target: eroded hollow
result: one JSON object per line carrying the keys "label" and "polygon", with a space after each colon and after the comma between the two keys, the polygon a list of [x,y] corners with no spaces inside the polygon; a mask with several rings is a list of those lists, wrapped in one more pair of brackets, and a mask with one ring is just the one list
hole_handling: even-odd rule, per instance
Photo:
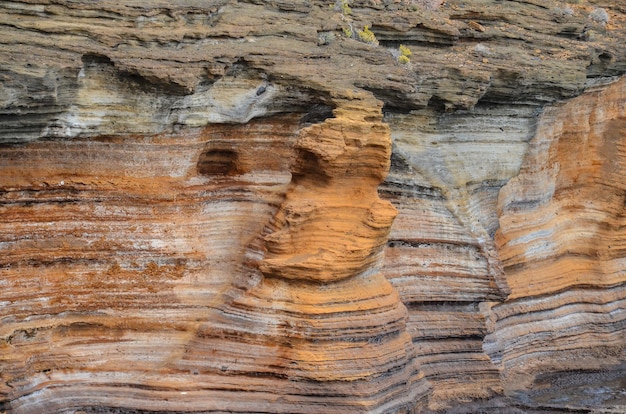
{"label": "eroded hollow", "polygon": [[327,183],[330,179],[325,170],[325,168],[322,162],[316,154],[306,149],[299,149],[297,153],[296,160],[292,170],[292,183],[302,183],[307,181],[311,181],[318,184]]}
{"label": "eroded hollow", "polygon": [[327,119],[334,117],[333,111],[334,107],[329,105],[323,104],[315,104],[310,106],[305,114],[301,117],[300,122],[300,126],[307,126],[313,124],[321,123]]}
{"label": "eroded hollow", "polygon": [[199,175],[212,176],[218,175],[223,176],[229,176],[236,175],[241,173],[238,154],[234,150],[216,149],[212,149],[204,152],[200,155],[197,165],[197,171]]}

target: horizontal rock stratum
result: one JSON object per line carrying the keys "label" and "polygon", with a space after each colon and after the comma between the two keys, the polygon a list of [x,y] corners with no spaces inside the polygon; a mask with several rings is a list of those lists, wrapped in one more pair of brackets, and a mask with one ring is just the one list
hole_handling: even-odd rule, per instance
{"label": "horizontal rock stratum", "polygon": [[146,1],[25,0],[0,2],[0,413],[488,413],[625,412],[626,406],[626,8],[621,1],[476,0],[248,1],[222,0]]}

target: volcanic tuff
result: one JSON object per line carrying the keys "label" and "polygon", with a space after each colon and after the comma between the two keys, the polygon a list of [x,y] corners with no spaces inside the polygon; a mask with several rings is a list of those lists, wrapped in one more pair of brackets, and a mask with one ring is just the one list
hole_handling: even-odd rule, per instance
{"label": "volcanic tuff", "polygon": [[[337,413],[453,412],[458,413],[622,412],[626,407],[626,76],[626,7],[620,1],[452,0],[448,1],[370,0],[344,2],[227,0],[143,1],[27,0],[0,2],[0,413],[146,412]],[[400,44],[411,49],[410,63],[398,62]],[[377,41],[360,36],[368,27]]]}

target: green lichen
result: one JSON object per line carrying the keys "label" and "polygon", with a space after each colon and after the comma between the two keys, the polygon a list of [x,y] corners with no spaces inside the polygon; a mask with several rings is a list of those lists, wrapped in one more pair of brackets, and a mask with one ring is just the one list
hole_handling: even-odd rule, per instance
{"label": "green lichen", "polygon": [[370,27],[366,25],[363,30],[360,30],[356,33],[358,33],[358,37],[360,41],[373,45],[378,45],[379,43],[375,36],[375,34],[368,28]]}
{"label": "green lichen", "polygon": [[352,13],[352,9],[350,8],[348,0],[337,0],[335,3],[330,5],[330,8],[336,11],[340,11],[344,16],[348,16]]}
{"label": "green lichen", "polygon": [[404,64],[408,64],[410,61],[410,57],[412,54],[411,50],[407,47],[406,46],[401,44],[399,47],[398,53],[398,57],[397,59],[399,63]]}

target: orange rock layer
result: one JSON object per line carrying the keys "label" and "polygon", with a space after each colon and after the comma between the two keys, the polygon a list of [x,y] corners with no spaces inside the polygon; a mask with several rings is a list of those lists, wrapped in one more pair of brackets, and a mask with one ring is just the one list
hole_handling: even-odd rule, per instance
{"label": "orange rock layer", "polygon": [[[557,372],[563,378],[568,372],[621,371],[626,358],[625,339],[626,303],[626,80],[622,79],[606,87],[593,90],[582,96],[548,109],[543,114],[519,175],[504,186],[499,197],[500,225],[496,240],[511,292],[507,302],[490,308],[492,323],[485,347],[496,363],[501,364],[504,392],[523,395],[530,400],[540,399],[535,389],[554,387],[544,374]],[[584,404],[572,398],[568,406],[584,409]],[[555,395],[546,405],[559,405]]]}
{"label": "orange rock layer", "polygon": [[353,102],[336,109],[336,118],[298,130],[299,116],[281,116],[240,126],[211,126],[194,135],[120,139],[97,139],[36,143],[3,149],[3,271],[2,346],[2,397],[12,412],[56,411],[70,408],[193,411],[237,411],[310,412],[321,403],[328,412],[413,409],[428,393],[428,386],[414,361],[416,354],[406,327],[406,308],[380,270],[383,250],[396,209],[378,197],[377,188],[389,167],[390,135],[375,104]]}

